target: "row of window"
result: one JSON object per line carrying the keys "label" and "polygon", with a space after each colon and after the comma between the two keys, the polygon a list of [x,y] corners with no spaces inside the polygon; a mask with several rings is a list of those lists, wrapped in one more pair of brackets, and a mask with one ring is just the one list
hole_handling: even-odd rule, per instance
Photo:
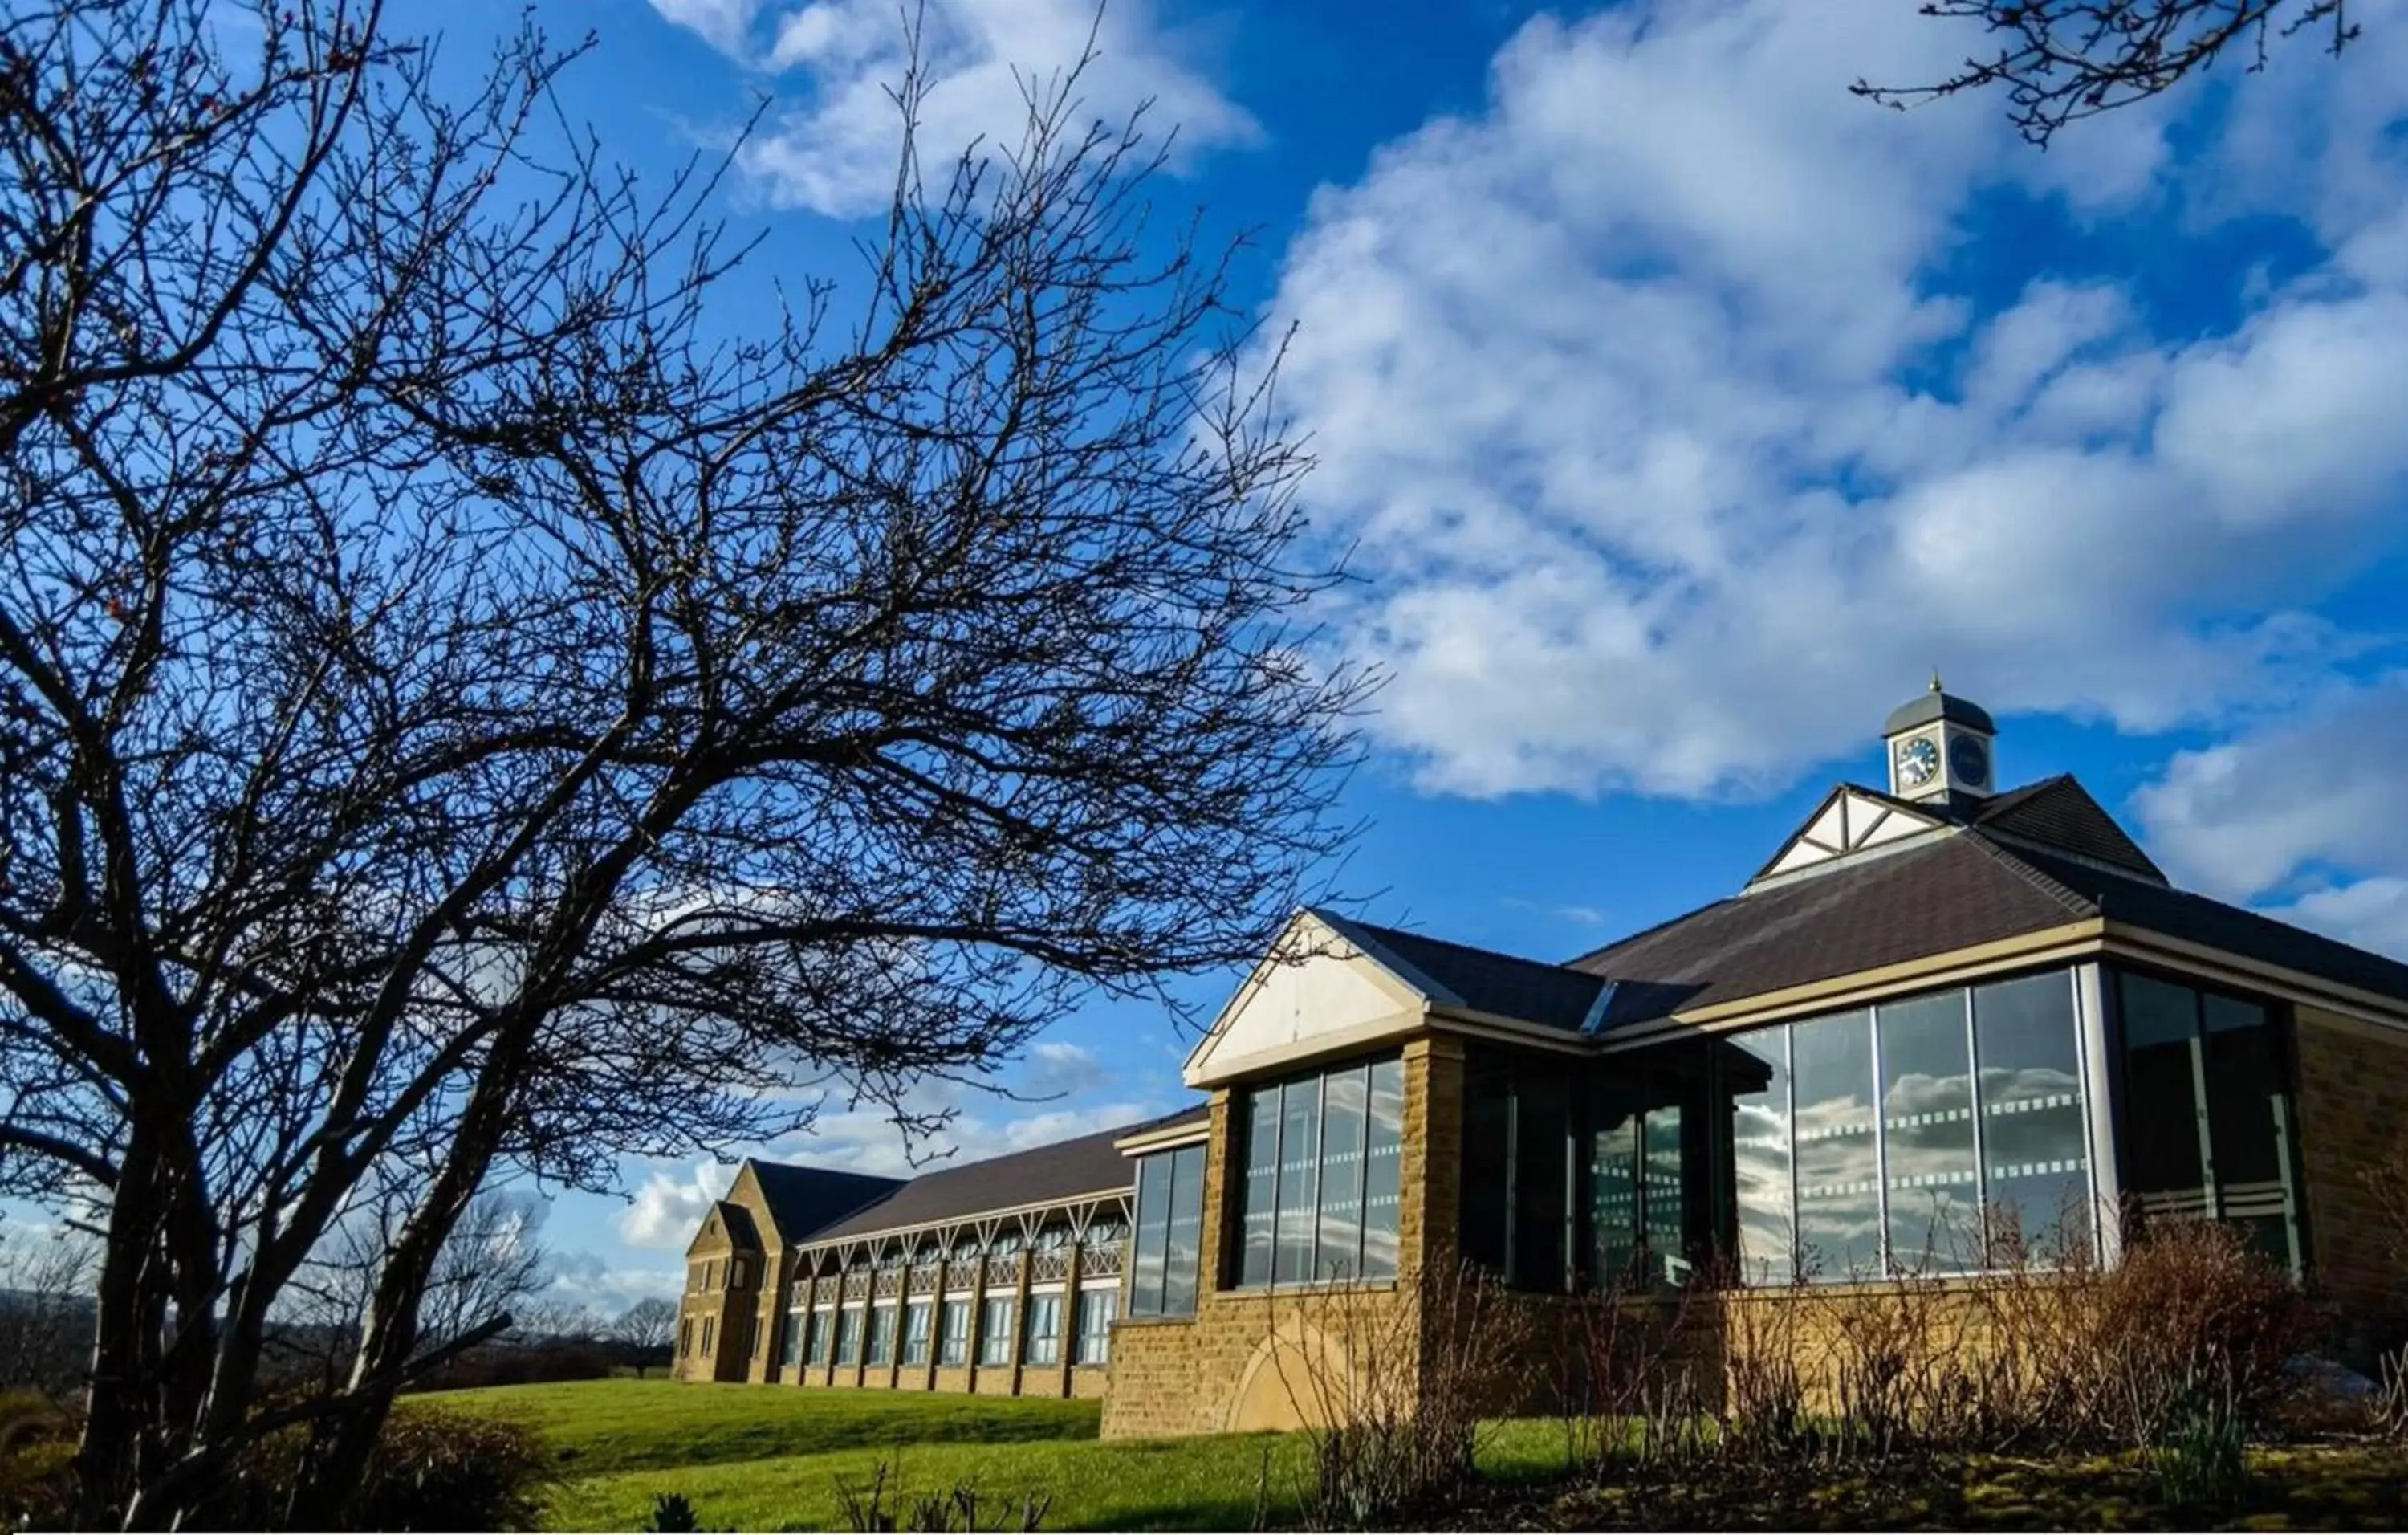
{"label": "row of window", "polygon": [[[898,1361],[906,1367],[928,1365],[933,1345],[937,1364],[960,1367],[971,1362],[974,1302],[967,1298],[937,1301],[925,1299],[789,1313],[782,1361],[789,1368],[806,1360],[811,1365],[885,1367]],[[1107,1288],[1086,1288],[1077,1297],[1073,1360],[1082,1366],[1108,1363],[1111,1327],[1118,1313],[1119,1292]],[[1063,1296],[1051,1292],[1031,1295],[1021,1327],[1022,1363],[1039,1366],[1060,1364],[1063,1341]],[[1010,1366],[1019,1308],[1015,1297],[989,1297],[977,1306],[976,1356],[981,1367]]]}
{"label": "row of window", "polygon": [[[1690,1040],[1591,1065],[1489,1052],[1468,1062],[1462,1218],[1465,1253],[1526,1288],[1679,1281],[1703,1259],[1730,1256],[1746,1283],[1775,1284],[1888,1274],[1972,1271],[2095,1243],[2096,1177],[2090,1079],[2071,970],[1931,994],[1708,1040]],[[2107,1027],[2122,1128],[2120,1187],[2143,1219],[2210,1216],[2243,1224],[2270,1254],[2298,1269],[2302,1259],[2284,1048],[2277,1016],[2260,1004],[2137,973],[2109,971]]]}
{"label": "row of window", "polygon": [[1235,1277],[1243,1285],[1394,1276],[1397,1269],[1404,1083],[1402,1059],[1391,1057],[1308,1074],[1254,1088],[1246,1096],[1236,1219],[1240,1249]]}
{"label": "row of window", "polygon": [[707,1292],[716,1289],[723,1273],[729,1288],[742,1288],[746,1282],[747,1270],[746,1259],[739,1256],[730,1259],[724,1271],[716,1260],[707,1260],[699,1264],[689,1264],[689,1291]]}

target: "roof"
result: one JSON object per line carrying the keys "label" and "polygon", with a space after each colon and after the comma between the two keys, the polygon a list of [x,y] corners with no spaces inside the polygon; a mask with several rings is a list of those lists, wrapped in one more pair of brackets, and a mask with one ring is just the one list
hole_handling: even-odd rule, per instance
{"label": "roof", "polygon": [[1930,690],[1893,710],[1885,723],[1883,733],[1885,738],[1943,719],[1993,736],[1998,732],[1992,717],[1978,705],[1942,691],[1936,674]]}
{"label": "roof", "polygon": [[[1602,1024],[1610,1028],[2032,933],[2075,921],[2100,918],[2317,976],[2408,1002],[2408,966],[2204,896],[2175,890],[2071,779],[2046,782],[1973,814],[1955,831],[1804,877],[1758,886],[1574,960],[1572,967],[1614,980],[1613,999]],[[2069,850],[2052,853],[2024,839],[2054,827],[2068,828]],[[2091,812],[2114,833],[2110,838],[2089,820]],[[2105,866],[2128,858],[2139,868]]]}
{"label": "roof", "polygon": [[901,1180],[842,1170],[773,1162],[755,1158],[751,1163],[756,1181],[779,1233],[788,1243],[902,1187]]}
{"label": "roof", "polygon": [[723,1224],[731,1245],[758,1251],[762,1245],[752,1212],[741,1206],[722,1198],[714,1203],[712,1209]]}
{"label": "roof", "polygon": [[2000,833],[2117,866],[2163,885],[2167,877],[2114,819],[2069,774],[2061,774],[1997,796],[1971,809],[1971,823]]}
{"label": "roof", "polygon": [[2069,894],[2031,878],[2004,848],[1975,832],[1960,831],[1811,877],[1767,885],[1699,910],[1572,961],[1573,968],[1613,979],[1615,993],[1603,1023],[1606,1029],[2062,925],[2088,915]]}
{"label": "roof", "polygon": [[1605,983],[1602,978],[1545,961],[1526,958],[1345,918],[1317,910],[1314,913],[1407,983],[1421,988],[1432,1002],[1577,1031]]}
{"label": "roof", "polygon": [[1200,1101],[1167,1115],[1014,1154],[931,1170],[896,1186],[881,1200],[852,1211],[806,1235],[813,1242],[962,1219],[988,1212],[1131,1187],[1134,1179],[1130,1160],[1114,1148],[1114,1141],[1132,1135],[1205,1119],[1210,1107]]}

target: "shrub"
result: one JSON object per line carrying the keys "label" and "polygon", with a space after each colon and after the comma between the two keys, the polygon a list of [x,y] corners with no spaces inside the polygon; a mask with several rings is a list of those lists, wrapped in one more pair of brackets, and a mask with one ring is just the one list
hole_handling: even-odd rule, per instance
{"label": "shrub", "polygon": [[959,1484],[945,1492],[911,1494],[903,1490],[887,1463],[881,1461],[867,1485],[839,1482],[838,1491],[848,1530],[859,1532],[934,1532],[1034,1531],[1039,1529],[1050,1506],[1050,1498],[1031,1495],[1016,1502],[994,1503],[970,1484]]}
{"label": "shrub", "polygon": [[696,1509],[684,1495],[673,1492],[656,1495],[649,1521],[645,1527],[646,1535],[695,1535],[702,1528]]}
{"label": "shrub", "polygon": [[[538,1526],[541,1492],[552,1478],[547,1448],[531,1427],[511,1419],[451,1410],[402,1409],[390,1415],[373,1451],[362,1490],[349,1513],[351,1528],[371,1530],[531,1530]],[[308,1451],[308,1431],[296,1428],[272,1435],[243,1457],[211,1516],[228,1528],[281,1528],[301,1457]]]}
{"label": "shrub", "polygon": [[38,1390],[0,1391],[0,1530],[60,1527],[67,1520],[73,1499],[74,1421]]}

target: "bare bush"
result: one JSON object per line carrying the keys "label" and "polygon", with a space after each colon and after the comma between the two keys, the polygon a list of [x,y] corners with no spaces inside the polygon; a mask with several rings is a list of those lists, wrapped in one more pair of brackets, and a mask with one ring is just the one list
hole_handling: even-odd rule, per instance
{"label": "bare bush", "polygon": [[[1313,1478],[1302,1499],[1307,1523],[1315,1528],[1368,1528],[1458,1500],[1473,1480],[1485,1426],[1498,1402],[1498,1383],[1516,1378],[1527,1360],[1530,1322],[1491,1274],[1466,1264],[1435,1271],[1403,1286],[1336,1284],[1268,1297],[1271,1332],[1292,1407],[1312,1442]],[[1292,1308],[1283,1327],[1282,1304]]]}

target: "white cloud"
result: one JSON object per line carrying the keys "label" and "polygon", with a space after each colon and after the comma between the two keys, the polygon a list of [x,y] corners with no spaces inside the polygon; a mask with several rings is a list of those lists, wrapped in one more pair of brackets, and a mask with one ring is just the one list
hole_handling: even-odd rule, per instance
{"label": "white cloud", "polygon": [[[1099,8],[1094,0],[930,0],[922,15],[921,63],[929,88],[922,104],[921,154],[932,176],[941,177],[950,159],[978,141],[1008,148],[1016,143],[1027,117],[1026,92],[1046,90],[1094,44],[1096,55],[1077,82],[1076,96],[1086,116],[1117,123],[1144,104],[1157,143],[1176,130],[1171,167],[1184,169],[1204,151],[1259,142],[1262,131],[1251,114],[1222,93],[1193,58],[1187,39],[1160,25],[1147,0],[1116,0]],[[653,0],[656,10],[752,67],[794,78],[802,99],[779,110],[744,152],[744,163],[773,203],[856,217],[882,207],[894,189],[901,123],[890,93],[902,79],[906,62],[905,13],[888,0],[816,0],[766,22],[758,0]]]}
{"label": "white cloud", "polygon": [[720,51],[735,56],[745,52],[760,7],[760,0],[651,0],[654,10],[667,22],[693,31]]}
{"label": "white cloud", "polygon": [[2308,871],[2336,868],[2367,882],[2320,889],[2300,897],[2291,911],[2306,925],[2381,932],[2403,919],[2398,876],[2408,875],[2408,820],[2399,810],[2408,799],[2408,673],[2332,693],[2306,710],[2271,722],[2215,746],[2176,754],[2157,780],[2135,795],[2134,804],[2153,849],[2176,879],[2227,898],[2243,899],[2284,890]]}
{"label": "white cloud", "polygon": [[766,1147],[764,1155],[776,1159],[898,1178],[1040,1146],[1139,1122],[1167,1110],[1168,1105],[1155,1099],[1119,1099],[1019,1113],[1007,1112],[1008,1100],[963,1093],[943,1083],[930,1083],[913,1095],[910,1109],[923,1113],[952,1107],[954,1116],[935,1136],[907,1138],[883,1110],[865,1108],[822,1113],[810,1132]]}
{"label": "white cloud", "polygon": [[1023,1092],[1031,1097],[1075,1096],[1104,1085],[1110,1077],[1096,1052],[1084,1046],[1065,1040],[1039,1040],[1029,1049]]}
{"label": "white cloud", "polygon": [[[1710,795],[1763,790],[1864,740],[1932,665],[1996,710],[2058,710],[2146,732],[2283,701],[2351,643],[2318,610],[2347,576],[2407,540],[2408,440],[2387,420],[2408,385],[2408,231],[2390,199],[2284,192],[2344,259],[2275,289],[2230,334],[2158,337],[2118,280],[2039,278],[2000,313],[1981,313],[1960,271],[1984,193],[2069,194],[2098,217],[2222,174],[2235,149],[2177,166],[2164,153],[2165,110],[2087,122],[2045,158],[2011,139],[1991,99],[1956,100],[1901,118],[1848,96],[1850,79],[1928,79],[1963,54],[1964,36],[1946,26],[1901,23],[1894,0],[1623,5],[1578,24],[1536,19],[1499,53],[1483,111],[1437,121],[1381,151],[1359,183],[1323,190],[1286,255],[1275,314],[1300,322],[1282,389],[1320,461],[1310,492],[1326,527],[1354,540],[1366,583],[1338,616],[1345,645],[1395,673],[1372,728],[1413,761],[1424,788],[1478,795],[1546,788]],[[2294,68],[2247,81],[2251,111],[2358,126],[2408,104],[2408,75],[2356,65],[2344,86]],[[2322,138],[2281,156],[2295,180],[2371,181]]]}
{"label": "white cloud", "polygon": [[724,1194],[737,1170],[732,1167],[710,1163],[696,1164],[682,1178],[657,1171],[651,1174],[618,1219],[619,1235],[630,1246],[681,1252],[688,1246],[706,1210]]}
{"label": "white cloud", "polygon": [[[683,1286],[684,1276],[677,1267],[648,1268],[616,1265],[590,1251],[579,1249],[552,1254],[554,1276],[548,1297],[592,1312],[605,1318],[613,1318],[639,1300],[655,1298],[674,1298]],[[681,1249],[693,1234],[689,1228],[676,1244]]]}

